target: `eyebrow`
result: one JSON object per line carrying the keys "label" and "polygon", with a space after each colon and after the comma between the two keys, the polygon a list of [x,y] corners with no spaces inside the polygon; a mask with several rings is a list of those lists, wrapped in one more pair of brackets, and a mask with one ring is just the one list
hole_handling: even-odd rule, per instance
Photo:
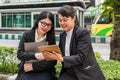
{"label": "eyebrow", "polygon": [[39,21],[41,22],[52,25],[52,23],[48,23],[44,21]]}

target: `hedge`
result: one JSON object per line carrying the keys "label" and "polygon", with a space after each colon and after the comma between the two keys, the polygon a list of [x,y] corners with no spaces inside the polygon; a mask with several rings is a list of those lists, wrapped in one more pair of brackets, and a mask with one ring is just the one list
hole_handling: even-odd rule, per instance
{"label": "hedge", "polygon": [[[17,63],[18,65],[19,61],[16,56],[17,54],[17,48],[11,47],[2,47],[1,45],[0,50],[0,72],[5,73],[13,73],[11,74],[17,73],[18,68],[17,67]],[[100,54],[97,52],[95,52],[95,55],[98,62],[102,70],[104,75],[105,75],[106,80],[120,80],[120,63],[119,61],[111,60],[104,60],[102,59]],[[56,69],[56,75],[59,76],[61,68],[61,66],[62,66],[60,62],[57,62]]]}
{"label": "hedge", "polygon": [[17,51],[17,48],[11,47],[4,47],[0,46],[0,72],[3,73],[16,73],[18,69],[17,66],[18,62],[19,62],[17,59],[16,55]]}

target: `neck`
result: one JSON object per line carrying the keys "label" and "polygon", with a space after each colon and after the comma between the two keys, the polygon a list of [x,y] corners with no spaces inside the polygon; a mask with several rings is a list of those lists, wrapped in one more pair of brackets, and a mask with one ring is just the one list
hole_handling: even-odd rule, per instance
{"label": "neck", "polygon": [[46,34],[42,34],[37,28],[37,31],[38,39],[40,39],[44,37],[45,35]]}

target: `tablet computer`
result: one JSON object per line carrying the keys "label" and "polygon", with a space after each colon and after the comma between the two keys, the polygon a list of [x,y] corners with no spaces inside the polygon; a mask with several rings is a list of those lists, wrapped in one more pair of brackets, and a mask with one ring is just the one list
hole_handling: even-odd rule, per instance
{"label": "tablet computer", "polygon": [[62,53],[58,45],[48,45],[44,46],[39,46],[38,48],[40,52],[46,51],[50,52],[54,51],[61,54]]}

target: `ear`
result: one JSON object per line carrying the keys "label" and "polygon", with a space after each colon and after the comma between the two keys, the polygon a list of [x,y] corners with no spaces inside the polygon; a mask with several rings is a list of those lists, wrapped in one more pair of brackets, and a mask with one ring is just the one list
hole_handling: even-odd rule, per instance
{"label": "ear", "polygon": [[76,20],[76,16],[75,16],[72,18],[75,23]]}

